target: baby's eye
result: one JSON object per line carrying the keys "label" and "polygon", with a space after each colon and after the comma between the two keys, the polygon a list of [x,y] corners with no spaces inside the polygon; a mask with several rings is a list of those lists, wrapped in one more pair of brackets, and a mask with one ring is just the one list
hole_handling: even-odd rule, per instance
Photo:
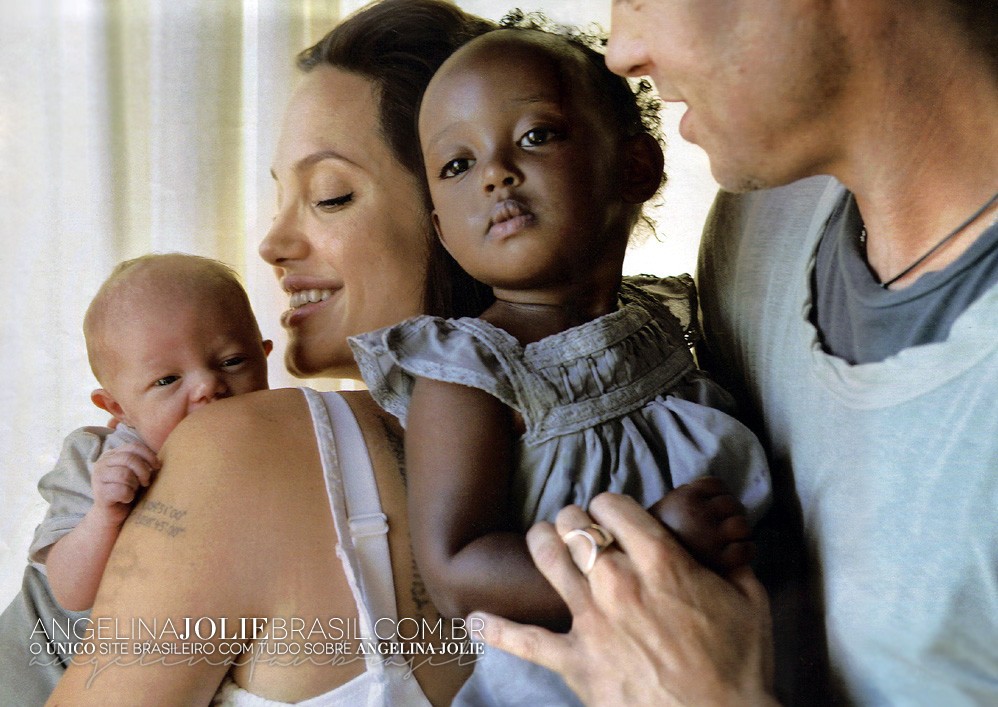
{"label": "baby's eye", "polygon": [[243,363],[247,360],[248,357],[241,355],[228,358],[222,361],[221,366],[224,368],[235,367]]}
{"label": "baby's eye", "polygon": [[445,179],[455,177],[469,170],[474,161],[469,158],[456,158],[445,164],[440,173],[440,178]]}
{"label": "baby's eye", "polygon": [[172,375],[170,376],[166,376],[156,380],[153,384],[156,387],[163,387],[168,386],[180,379],[179,376]]}
{"label": "baby's eye", "polygon": [[518,143],[520,147],[533,147],[543,145],[555,138],[558,134],[552,129],[543,127],[534,128],[526,132],[520,139]]}
{"label": "baby's eye", "polygon": [[344,205],[352,201],[354,194],[352,192],[336,197],[318,201],[314,205],[320,209],[329,211]]}

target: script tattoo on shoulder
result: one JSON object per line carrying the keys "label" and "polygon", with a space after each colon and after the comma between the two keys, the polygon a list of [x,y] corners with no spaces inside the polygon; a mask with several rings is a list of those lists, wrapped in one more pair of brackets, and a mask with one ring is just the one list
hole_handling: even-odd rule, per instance
{"label": "script tattoo on shoulder", "polygon": [[400,474],[404,485],[407,485],[404,445],[404,439],[397,429],[387,420],[383,417],[379,416],[379,420],[383,429],[389,450],[395,459]]}
{"label": "script tattoo on shoulder", "polygon": [[134,510],[130,519],[137,525],[148,528],[172,538],[182,535],[186,530],[186,526],[182,523],[187,511],[159,501],[143,500]]}

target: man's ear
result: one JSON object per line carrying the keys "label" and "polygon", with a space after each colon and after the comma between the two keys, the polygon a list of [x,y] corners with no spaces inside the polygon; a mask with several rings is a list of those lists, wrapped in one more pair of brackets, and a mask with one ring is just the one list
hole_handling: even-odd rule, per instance
{"label": "man's ear", "polygon": [[116,419],[127,424],[123,411],[121,407],[108,391],[102,388],[98,388],[91,392],[91,400],[96,406],[112,415]]}
{"label": "man's ear", "polygon": [[266,339],[262,341],[262,346],[265,353],[265,356],[269,356],[273,348],[273,344],[272,340]]}
{"label": "man's ear", "polygon": [[647,133],[640,133],[625,140],[622,147],[622,165],[621,196],[625,203],[634,204],[641,204],[649,200],[661,186],[664,176],[664,156],[661,147],[656,139]]}

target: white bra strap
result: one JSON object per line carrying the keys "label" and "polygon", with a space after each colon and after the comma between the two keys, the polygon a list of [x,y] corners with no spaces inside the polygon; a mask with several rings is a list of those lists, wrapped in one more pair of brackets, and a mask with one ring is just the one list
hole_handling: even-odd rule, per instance
{"label": "white bra strap", "polygon": [[364,598],[372,618],[375,637],[380,640],[394,639],[397,614],[395,590],[387,535],[388,531],[387,517],[383,512],[369,453],[357,420],[343,396],[326,392],[323,397],[331,420],[334,440],[340,465],[351,535],[360,571],[359,580]]}

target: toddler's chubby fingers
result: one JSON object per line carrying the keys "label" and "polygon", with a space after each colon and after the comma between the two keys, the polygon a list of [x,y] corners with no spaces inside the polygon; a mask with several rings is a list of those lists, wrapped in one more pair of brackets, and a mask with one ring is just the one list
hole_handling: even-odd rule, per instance
{"label": "toddler's chubby fingers", "polygon": [[731,516],[746,516],[744,507],[740,501],[734,496],[727,492],[712,496],[707,503],[710,510],[716,518],[725,518]]}
{"label": "toddler's chubby fingers", "polygon": [[682,486],[687,488],[690,492],[705,498],[724,495],[730,493],[728,487],[720,478],[712,476],[703,476],[695,479]]}
{"label": "toddler's chubby fingers", "polygon": [[659,520],[652,516],[631,497],[612,493],[603,493],[592,500],[589,508],[590,514],[597,522],[611,532],[622,550],[633,560],[637,561],[653,552],[663,551],[681,556],[687,555],[675,538],[666,529]]}
{"label": "toddler's chubby fingers", "polygon": [[748,541],[731,542],[724,547],[720,554],[718,565],[723,574],[731,571],[737,568],[750,566],[749,565],[756,555],[756,547],[754,542]]}

